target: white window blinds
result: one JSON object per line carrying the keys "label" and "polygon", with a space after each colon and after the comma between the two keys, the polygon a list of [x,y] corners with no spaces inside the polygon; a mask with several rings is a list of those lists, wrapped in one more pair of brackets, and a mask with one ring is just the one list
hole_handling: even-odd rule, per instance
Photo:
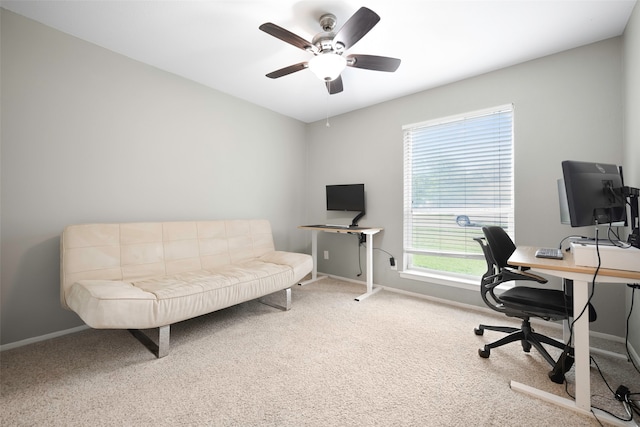
{"label": "white window blinds", "polygon": [[[405,269],[422,268],[475,276],[484,273],[484,263],[480,246],[472,238],[482,235],[481,226],[486,225],[500,225],[513,237],[513,108],[509,105],[458,116],[403,127],[404,135],[404,235]],[[464,260],[478,259],[475,268]]]}

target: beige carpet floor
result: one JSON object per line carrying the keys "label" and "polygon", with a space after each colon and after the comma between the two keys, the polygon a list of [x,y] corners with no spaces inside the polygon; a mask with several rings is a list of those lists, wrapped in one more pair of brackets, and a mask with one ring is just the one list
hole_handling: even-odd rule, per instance
{"label": "beige carpet floor", "polygon": [[[0,425],[5,426],[413,426],[599,426],[597,420],[511,390],[509,384],[511,379],[564,396],[566,387],[549,382],[547,364],[536,352],[524,353],[518,343],[493,350],[490,359],[479,358],[477,348],[502,334],[487,331],[484,336],[475,336],[472,329],[480,323],[509,324],[504,316],[463,309],[385,290],[359,303],[353,299],[364,291],[362,285],[327,278],[310,285],[293,287],[293,307],[287,313],[253,301],[171,326],[171,354],[158,360],[125,330],[89,330],[1,352]],[[598,363],[615,390],[622,382],[629,387],[640,385],[640,375],[627,363],[598,357]],[[608,391],[593,368],[592,390],[595,403],[625,415]],[[555,333],[556,329],[535,328],[540,331]],[[567,375],[571,392],[571,373]]]}

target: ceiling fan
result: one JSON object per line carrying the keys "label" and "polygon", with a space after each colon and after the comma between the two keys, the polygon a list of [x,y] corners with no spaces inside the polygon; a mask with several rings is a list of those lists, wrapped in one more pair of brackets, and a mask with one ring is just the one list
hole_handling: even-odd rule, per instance
{"label": "ceiling fan", "polygon": [[325,82],[329,94],[335,94],[343,91],[343,85],[341,73],[347,66],[357,68],[379,71],[394,72],[399,67],[401,59],[373,55],[351,54],[343,57],[344,52],[353,46],[379,22],[380,18],[376,13],[365,7],[361,7],[337,32],[333,32],[338,19],[332,14],[325,14],[320,17],[319,22],[323,31],[314,36],[311,42],[275,24],[269,22],[261,25],[259,29],[298,48],[313,53],[314,57],[307,61],[288,66],[265,75],[268,77],[274,79],[308,68],[321,79]]}

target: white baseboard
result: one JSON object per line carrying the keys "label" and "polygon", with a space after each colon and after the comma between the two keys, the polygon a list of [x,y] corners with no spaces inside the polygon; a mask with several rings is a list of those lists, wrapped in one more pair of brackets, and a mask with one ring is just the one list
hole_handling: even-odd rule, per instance
{"label": "white baseboard", "polygon": [[640,356],[636,350],[630,345],[628,347],[629,354],[631,358],[632,358],[635,365],[636,366],[640,366]]}
{"label": "white baseboard", "polygon": [[0,352],[4,351],[43,341],[66,335],[85,330],[90,328],[86,325],[81,326],[77,327],[52,333],[15,342],[2,345],[0,345]]}

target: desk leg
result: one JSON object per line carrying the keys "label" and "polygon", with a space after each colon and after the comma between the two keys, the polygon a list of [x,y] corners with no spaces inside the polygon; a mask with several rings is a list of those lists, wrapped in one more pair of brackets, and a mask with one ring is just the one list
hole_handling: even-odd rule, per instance
{"label": "desk leg", "polygon": [[[575,364],[574,363],[576,385],[575,396],[575,403],[578,408],[589,411],[591,406],[590,397],[590,361],[589,338],[589,329],[588,308],[579,319],[574,320],[573,333],[574,350]],[[588,282],[575,281],[574,284],[573,304],[574,316],[577,317],[588,302],[589,286]]]}
{"label": "desk leg", "polygon": [[[565,408],[587,415],[595,414],[599,420],[618,426],[639,426],[633,421],[622,421],[607,413],[591,407],[590,360],[589,333],[588,310],[574,323],[573,330],[575,385],[575,400],[573,400],[530,387],[515,381],[511,381],[511,389],[528,394]],[[587,303],[589,294],[589,283],[585,281],[574,281],[574,315],[578,316]]]}
{"label": "desk leg", "polygon": [[[584,311],[586,312],[578,319],[574,321],[573,330],[574,359],[575,381],[575,399],[574,401],[523,385],[514,381],[511,382],[511,388],[520,391],[534,395],[556,404],[587,414],[591,414],[591,404],[590,395],[591,391],[590,382],[590,363],[589,332],[588,311]],[[588,301],[589,287],[587,282],[579,281],[574,281],[573,302],[574,316],[578,316]]]}
{"label": "desk leg", "polygon": [[[518,391],[533,395],[558,405],[586,414],[591,414],[591,409],[590,363],[589,330],[588,308],[581,317],[574,321],[573,328],[574,361],[575,379],[575,401],[530,387],[514,381],[511,382],[511,388]],[[574,281],[573,296],[573,301],[574,316],[578,317],[588,301],[589,289],[589,283],[585,281]],[[597,414],[598,418],[612,423],[616,425],[633,425],[619,420],[601,411],[593,409]]]}
{"label": "desk leg", "polygon": [[317,246],[318,234],[318,230],[313,230],[312,233],[312,256],[314,264],[313,263],[312,276],[312,280],[316,280],[317,278],[317,267],[318,253]]}
{"label": "desk leg", "polygon": [[319,230],[312,230],[312,255],[313,263],[312,276],[310,280],[303,281],[298,284],[302,286],[318,281],[327,277],[325,276],[318,277],[317,272],[317,267],[318,253],[317,246],[318,234]]}
{"label": "desk leg", "polygon": [[366,244],[366,278],[367,292],[359,297],[355,298],[356,301],[360,301],[380,291],[383,288],[379,287],[374,289],[373,284],[373,234],[369,234],[365,233],[368,237]]}

